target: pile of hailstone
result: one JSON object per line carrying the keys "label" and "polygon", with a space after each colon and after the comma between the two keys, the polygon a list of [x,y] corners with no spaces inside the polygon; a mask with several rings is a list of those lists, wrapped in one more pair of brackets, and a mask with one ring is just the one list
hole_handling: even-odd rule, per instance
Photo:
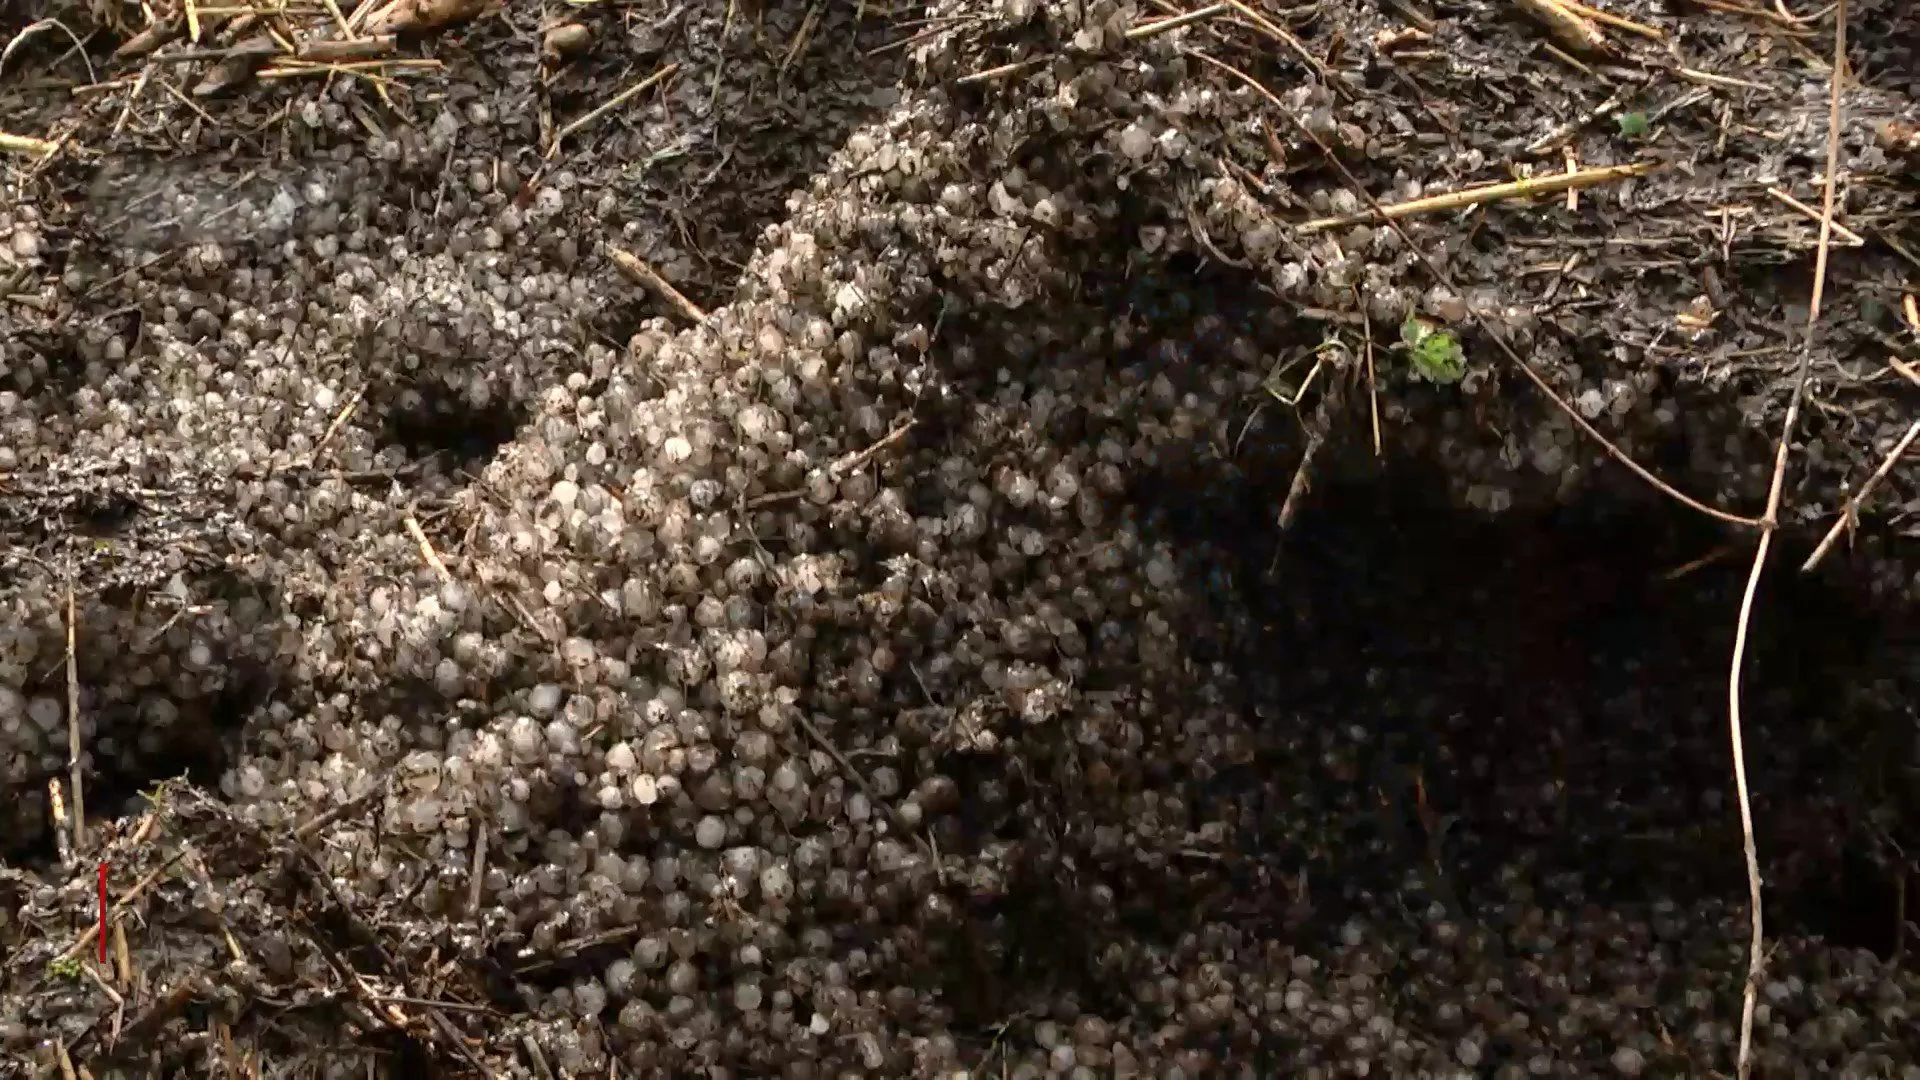
{"label": "pile of hailstone", "polygon": [[[1271,617],[1226,540],[1175,543],[1152,494],[1180,489],[1202,509],[1229,501],[1253,466],[1298,460],[1309,436],[1249,416],[1283,352],[1305,335],[1292,305],[1341,306],[1359,287],[1382,317],[1498,301],[1418,284],[1421,263],[1390,229],[1343,235],[1340,260],[1297,258],[1250,186],[1212,170],[1194,134],[1244,124],[1253,100],[1202,80],[1172,34],[1127,46],[1132,9],[1102,3],[931,7],[979,24],[915,46],[930,81],[850,141],[763,238],[736,300],[689,330],[648,322],[620,352],[573,333],[602,287],[554,238],[604,213],[558,178],[524,208],[456,167],[445,200],[405,201],[440,186],[448,153],[495,118],[475,106],[337,159],[337,173],[296,198],[263,195],[246,246],[212,240],[123,286],[145,314],[142,351],[110,324],[83,333],[77,378],[4,343],[15,384],[0,396],[11,471],[89,460],[88,502],[34,494],[62,526],[10,548],[0,660],[0,790],[15,796],[65,768],[65,577],[39,565],[132,568],[78,603],[81,740],[96,774],[133,777],[195,745],[251,840],[230,853],[263,876],[269,845],[297,836],[333,903],[378,927],[388,969],[513,1014],[499,1022],[448,1012],[502,1067],[791,1075],[1202,1076],[1228,1069],[1308,1075],[1652,1075],[1726,1067],[1744,968],[1742,914],[1721,904],[1564,907],[1510,865],[1499,902],[1471,910],[1426,877],[1426,852],[1381,828],[1358,851],[1409,871],[1383,886],[1318,873],[1377,818],[1355,784],[1365,731],[1278,710],[1270,674],[1231,662]],[[1910,1075],[1911,973],[1791,940],[1772,958],[1756,1038],[1761,1068]],[[1487,510],[1573,497],[1598,456],[1552,409],[1513,446],[1491,446],[1468,417],[1496,407],[1490,382],[1401,448],[1443,463],[1461,502]],[[1579,408],[1626,442],[1730,416],[1652,403],[1659,380],[1560,371]],[[307,938],[269,948],[261,875],[229,901],[247,952],[218,976],[275,997],[300,978],[335,978]],[[1115,272],[1115,243],[1170,268],[1224,244],[1285,301],[1224,287],[1215,301]],[[1047,57],[1037,88],[976,113],[943,83],[1006,58]],[[0,1002],[0,1032],[30,1050],[41,1031],[77,1032],[78,998]],[[35,799],[9,797],[5,828],[43,832]],[[1341,345],[1326,377],[1354,384],[1364,361]],[[1431,403],[1413,388],[1386,402],[1391,419]],[[1350,211],[1337,193],[1313,192],[1316,209]],[[1288,672],[1327,686],[1338,670]]]}

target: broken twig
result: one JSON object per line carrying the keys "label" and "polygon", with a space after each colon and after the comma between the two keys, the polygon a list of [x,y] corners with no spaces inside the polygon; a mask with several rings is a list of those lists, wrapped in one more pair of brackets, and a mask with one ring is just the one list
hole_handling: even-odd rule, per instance
{"label": "broken twig", "polygon": [[682,294],[644,261],[637,256],[617,246],[609,244],[607,248],[609,256],[623,273],[638,284],[659,296],[685,317],[695,323],[704,322],[706,313]]}
{"label": "broken twig", "polygon": [[0,152],[36,155],[50,155],[56,150],[57,144],[46,140],[0,132]]}
{"label": "broken twig", "polygon": [[[1768,194],[1785,205],[1807,217],[1816,223],[1820,223],[1822,219],[1821,211],[1809,206],[1778,187],[1768,187]],[[1866,241],[1856,233],[1837,222],[1830,223],[1833,234],[1845,240],[1848,246],[1855,247],[1865,246]]]}
{"label": "broken twig", "polygon": [[626,103],[639,94],[665,80],[677,71],[679,63],[670,63],[561,128],[553,137],[553,142],[548,151],[549,156],[555,154],[562,142]]}
{"label": "broken twig", "polygon": [[1647,174],[1657,167],[1652,163],[1635,163],[1623,165],[1604,166],[1507,182],[1488,184],[1377,207],[1351,214],[1309,221],[1298,227],[1302,233],[1352,225],[1370,223],[1462,208],[1492,202],[1560,193]]}
{"label": "broken twig", "polygon": [[1876,470],[1844,506],[1841,515],[1801,567],[1801,572],[1810,572],[1816,568],[1846,529],[1854,523],[1858,509],[1893,468],[1920,434],[1920,421],[1916,421],[1887,455]]}
{"label": "broken twig", "polygon": [[1584,19],[1653,40],[1663,40],[1666,36],[1660,29],[1606,11],[1594,8],[1577,0],[1555,0],[1559,5],[1571,13]]}
{"label": "broken twig", "polygon": [[443,581],[450,584],[454,581],[453,575],[435,550],[418,521],[413,514],[409,513],[404,517],[404,524],[409,534],[415,541],[423,559]]}

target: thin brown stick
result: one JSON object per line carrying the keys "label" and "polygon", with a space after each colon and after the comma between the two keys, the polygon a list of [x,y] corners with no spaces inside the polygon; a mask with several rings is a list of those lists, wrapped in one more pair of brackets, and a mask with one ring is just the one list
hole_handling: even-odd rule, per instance
{"label": "thin brown stick", "polygon": [[383,794],[383,788],[375,786],[329,809],[297,829],[294,834],[296,842],[303,843],[348,814],[356,812]]}
{"label": "thin brown stick", "polygon": [[1693,0],[1697,5],[1710,10],[1756,18],[1766,22],[1777,29],[1795,36],[1810,36],[1812,32],[1789,20],[1782,20],[1776,13],[1725,0]]}
{"label": "thin brown stick", "polygon": [[1635,163],[1585,169],[1569,173],[1557,173],[1515,181],[1487,184],[1388,205],[1376,205],[1364,211],[1336,217],[1311,220],[1298,227],[1300,232],[1313,232],[1332,228],[1394,220],[1421,214],[1440,212],[1493,202],[1553,194],[1643,175],[1654,170],[1654,163]]}
{"label": "thin brown stick", "polygon": [[1903,960],[1906,946],[1907,922],[1907,874],[1903,872],[1896,880],[1895,942],[1890,962],[1897,964]]}
{"label": "thin brown stick", "polygon": [[1046,56],[1013,62],[969,74],[956,80],[954,85],[967,86],[988,82],[1044,64],[1051,60],[1052,56]]}
{"label": "thin brown stick", "polygon": [[69,785],[71,802],[71,824],[73,853],[76,858],[84,855],[86,834],[83,789],[82,746],[77,669],[76,636],[76,605],[74,592],[70,583],[66,592],[65,660],[68,714]]}
{"label": "thin brown stick", "polygon": [[1752,1072],[1752,1031],[1765,960],[1762,885],[1745,759],[1741,702],[1741,679],[1755,599],[1778,520],[1791,441],[1805,394],[1824,295],[1832,236],[1841,124],[1841,87],[1845,78],[1847,0],[1837,0],[1834,53],[1829,92],[1829,123],[1819,236],[1812,287],[1795,387],[1776,449],[1766,508],[1760,524],[1760,535],[1739,610],[1728,682],[1728,723],[1751,909],[1748,966],[1743,992],[1736,1070],[1737,1080],[1749,1080]]}
{"label": "thin brown stick", "polygon": [[1774,92],[1773,88],[1761,83],[1687,67],[1678,67],[1673,70],[1683,78],[1699,83],[1726,89],[1746,89],[1770,94]]}
{"label": "thin brown stick", "polygon": [[450,583],[454,581],[453,575],[435,550],[418,521],[412,513],[408,513],[404,519],[405,528],[416,543],[423,559],[444,582]]}
{"label": "thin brown stick", "polygon": [[86,963],[81,966],[83,971],[117,1006],[124,1007],[124,998],[112,985],[108,983],[95,964],[91,963]]}
{"label": "thin brown stick", "polygon": [[1325,431],[1317,426],[1309,434],[1300,460],[1297,465],[1276,519],[1276,527],[1282,532],[1288,531],[1313,486],[1313,468],[1317,457],[1324,444]]}
{"label": "thin brown stick", "polygon": [[637,256],[617,246],[609,244],[607,250],[610,257],[619,269],[638,284],[659,296],[685,317],[695,323],[704,322],[707,313],[693,303],[648,264]]}
{"label": "thin brown stick", "polygon": [[1578,117],[1559,126],[1525,148],[1525,153],[1530,155],[1541,154],[1561,147],[1574,135],[1588,124],[1602,117],[1610,115],[1626,100],[1631,88],[1623,87],[1615,92],[1599,105]]}
{"label": "thin brown stick", "polygon": [[1541,46],[1544,51],[1590,79],[1596,79],[1600,77],[1593,67],[1580,59],[1572,53],[1551,42],[1546,42]]}
{"label": "thin brown stick", "polygon": [[1555,0],[1559,5],[1574,14],[1597,23],[1653,40],[1664,40],[1664,32],[1656,28],[1603,10],[1597,9],[1575,0]]}
{"label": "thin brown stick", "polygon": [[[1745,762],[1740,687],[1752,610],[1774,532],[1772,519],[1779,503],[1788,439],[1782,439],[1768,502],[1769,514],[1762,528],[1740,607],[1728,685],[1729,733],[1743,841],[1743,852],[1749,887],[1750,919],[1749,963],[1745,982],[1737,1057],[1737,1075],[1742,1080],[1750,1076],[1752,1026],[1763,961],[1764,931],[1761,883]],[[1797,419],[1799,397],[1797,393],[1788,413],[1788,431]]]}
{"label": "thin brown stick", "polygon": [[782,59],[777,69],[777,76],[783,78],[793,63],[808,45],[819,22],[823,4],[815,3],[810,6]]}
{"label": "thin brown stick", "polygon": [[828,472],[829,477],[837,481],[865,464],[882,451],[902,439],[917,423],[917,419],[908,419],[870,446],[841,458],[830,466]]}
{"label": "thin brown stick", "polygon": [[1801,567],[1802,572],[1810,572],[1817,567],[1840,537],[1855,521],[1859,508],[1890,472],[1920,434],[1920,421],[1915,421],[1874,472],[1842,509],[1841,515]]}
{"label": "thin brown stick", "polygon": [[341,410],[336,415],[314,447],[310,455],[308,464],[310,468],[318,465],[326,448],[342,427],[357,409],[364,395],[364,387],[355,390]]}
{"label": "thin brown stick", "polygon": [[[847,454],[829,465],[827,469],[827,477],[836,483],[852,471],[868,462],[883,449],[899,441],[918,421],[914,419],[909,419],[867,448]],[[795,488],[760,495],[746,501],[745,508],[751,511],[806,495],[806,488]]]}
{"label": "thin brown stick", "polygon": [[1187,13],[1137,25],[1129,29],[1125,35],[1128,41],[1141,41],[1186,26],[1207,20],[1231,10],[1231,5],[1224,3],[1214,3]]}
{"label": "thin brown stick", "polygon": [[358,40],[358,36],[352,24],[342,10],[336,0],[324,0],[324,5],[329,13],[334,19],[336,24],[340,29],[344,40],[351,41]]}
{"label": "thin brown stick", "polygon": [[112,954],[114,961],[117,982],[122,991],[130,990],[133,983],[133,971],[124,923],[116,921],[113,926]]}
{"label": "thin brown stick", "polygon": [[99,82],[91,61],[85,52],[86,46],[82,38],[65,23],[56,18],[42,18],[26,26],[7,43],[4,49],[0,49],[0,69],[5,69],[15,50],[23,45],[31,36],[45,31],[58,30],[66,35],[73,45],[73,50],[66,55],[78,55],[85,68],[89,85]]}
{"label": "thin brown stick", "polygon": [[[1378,398],[1375,348],[1371,320],[1366,318],[1363,323],[1366,374],[1368,386],[1370,419],[1374,453],[1377,458],[1383,456],[1383,439]],[[1359,304],[1358,287],[1355,286],[1356,303]]]}
{"label": "thin brown stick", "polygon": [[372,80],[390,74],[396,75],[407,72],[439,70],[443,66],[439,60],[419,58],[398,58],[393,59],[357,62],[318,62],[290,61],[278,66],[263,68],[255,76],[262,79],[283,79],[322,75],[355,75]]}
{"label": "thin brown stick", "polygon": [[1324,62],[1307,50],[1298,38],[1240,0],[1224,0],[1228,5],[1273,39],[1282,43],[1312,71],[1331,87],[1343,85],[1333,80]]}
{"label": "thin brown stick", "polygon": [[592,124],[646,90],[662,82],[677,71],[679,63],[669,63],[652,74],[617,94],[612,98],[562,127],[555,135],[549,156],[557,152],[559,146],[565,139]]}
{"label": "thin brown stick", "polygon": [[142,845],[151,835],[158,822],[158,816],[155,812],[150,810],[142,818],[131,837],[130,846],[137,847]]}
{"label": "thin brown stick", "polygon": [[[1684,494],[1637,463],[1602,434],[1517,353],[1503,335],[1495,331],[1478,313],[1469,310],[1469,319],[1483,331],[1509,361],[1566,416],[1609,455],[1655,489],[1698,513],[1731,524],[1750,527],[1760,524],[1755,520],[1715,508]],[[1337,156],[1311,129],[1270,90],[1248,74],[1200,50],[1185,50],[1189,54],[1233,76],[1269,101],[1306,139],[1313,143],[1341,174],[1349,189],[1369,204],[1374,213],[1383,215],[1384,209]],[[1410,237],[1393,217],[1380,218],[1396,231],[1408,249],[1417,253],[1435,279],[1458,293],[1444,267]]]}
{"label": "thin brown stick", "polygon": [[817,746],[831,757],[849,779],[854,782],[869,799],[873,806],[881,810],[895,826],[899,827],[897,812],[889,801],[878,797],[868,780],[804,712],[795,712],[794,717]]}
{"label": "thin brown stick", "polygon": [[475,832],[470,868],[470,873],[466,912],[471,917],[478,918],[484,895],[484,885],[488,836],[487,823],[482,819]]}
{"label": "thin brown stick", "polygon": [[[1817,223],[1822,221],[1822,212],[1810,206],[1778,187],[1768,187],[1767,192],[1773,198]],[[1837,222],[1831,222],[1830,226],[1834,234],[1846,241],[1848,246],[1857,247],[1865,246],[1866,242],[1860,235]]]}

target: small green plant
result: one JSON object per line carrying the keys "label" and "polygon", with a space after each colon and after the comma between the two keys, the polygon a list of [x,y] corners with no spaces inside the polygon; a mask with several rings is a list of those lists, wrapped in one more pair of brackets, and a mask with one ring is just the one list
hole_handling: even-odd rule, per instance
{"label": "small green plant", "polygon": [[79,959],[71,957],[64,957],[51,961],[48,967],[49,973],[54,976],[61,978],[76,980],[82,976],[83,970]]}
{"label": "small green plant", "polygon": [[1644,112],[1635,111],[1617,114],[1615,118],[1621,136],[1631,139],[1643,138],[1651,129],[1651,122]]}
{"label": "small green plant", "polygon": [[1459,382],[1465,376],[1465,355],[1459,343],[1449,331],[1434,327],[1410,313],[1401,326],[1401,348],[1407,351],[1415,374],[1433,383],[1447,385]]}

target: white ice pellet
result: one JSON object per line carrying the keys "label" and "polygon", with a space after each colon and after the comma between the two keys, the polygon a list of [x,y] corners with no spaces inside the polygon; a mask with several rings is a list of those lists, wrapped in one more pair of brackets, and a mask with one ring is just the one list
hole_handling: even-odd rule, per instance
{"label": "white ice pellet", "polygon": [[535,686],[528,694],[528,707],[533,714],[540,717],[551,717],[559,709],[564,693],[562,687],[557,684],[548,683]]}
{"label": "white ice pellet", "polygon": [[51,733],[61,726],[63,714],[62,706],[58,700],[50,697],[41,697],[30,700],[27,707],[28,717],[43,731]]}
{"label": "white ice pellet", "polygon": [[657,780],[653,775],[643,774],[634,779],[630,787],[635,802],[641,806],[650,806],[659,800],[659,789]]}
{"label": "white ice pellet", "polygon": [[516,762],[522,764],[531,764],[543,755],[544,749],[542,732],[539,725],[529,717],[518,717],[514,721],[509,731],[508,739],[512,754]]}
{"label": "white ice pellet", "polygon": [[636,758],[631,745],[623,741],[616,744],[608,750],[606,757],[606,764],[609,770],[622,773],[631,772],[636,766]]}

